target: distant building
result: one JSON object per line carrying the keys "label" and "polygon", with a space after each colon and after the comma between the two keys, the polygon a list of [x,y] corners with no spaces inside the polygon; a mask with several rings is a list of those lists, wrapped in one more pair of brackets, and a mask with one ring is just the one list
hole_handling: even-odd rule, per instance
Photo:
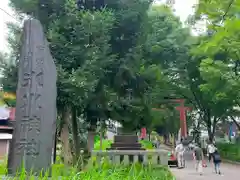
{"label": "distant building", "polygon": [[[7,157],[9,149],[10,142],[12,138],[12,134],[8,133],[1,132],[0,135],[0,160],[4,160]],[[2,127],[0,126],[2,132],[3,129],[7,130],[11,130],[4,127]]]}
{"label": "distant building", "polygon": [[114,136],[118,134],[119,133],[119,129],[123,126],[118,122],[114,121],[110,119],[106,121],[107,128],[107,132],[106,133],[107,139],[112,140],[113,140]]}
{"label": "distant building", "polygon": [[15,108],[8,108],[4,105],[3,104],[0,108],[0,160],[2,160],[7,157],[9,148],[10,142],[12,138],[12,136],[14,120],[13,121],[15,114]]}

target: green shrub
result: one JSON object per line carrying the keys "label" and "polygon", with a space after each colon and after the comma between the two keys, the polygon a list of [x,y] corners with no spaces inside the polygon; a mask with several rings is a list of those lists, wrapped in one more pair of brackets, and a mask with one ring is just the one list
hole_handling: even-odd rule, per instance
{"label": "green shrub", "polygon": [[100,142],[100,136],[99,135],[95,135],[94,138],[94,143],[98,142],[99,140]]}
{"label": "green shrub", "polygon": [[240,162],[240,146],[236,144],[224,143],[219,143],[218,142],[217,147],[223,159],[227,159],[228,160]]}
{"label": "green shrub", "polygon": [[151,141],[145,140],[141,140],[140,142],[142,145],[142,147],[149,150],[154,149],[154,147]]}
{"label": "green shrub", "polygon": [[[104,139],[103,141],[102,139],[102,150],[106,150],[107,148],[111,148],[110,147],[113,142],[114,141]],[[95,142],[94,146],[94,150],[100,150],[100,140],[96,141],[98,142]]]}
{"label": "green shrub", "polygon": [[7,172],[7,160],[4,160],[4,161],[0,163],[0,175],[5,175]]}
{"label": "green shrub", "polygon": [[[62,177],[72,177],[76,175],[77,173],[77,168],[63,166],[65,165],[61,163],[55,163],[57,164],[53,164],[51,168],[52,175],[52,179],[58,179],[56,178],[60,176]],[[3,175],[4,177],[7,173],[7,163],[3,162],[4,163],[0,163],[0,179]],[[19,170],[17,174],[19,175],[17,176],[19,180],[23,180],[27,179],[26,176],[27,174],[24,168],[23,168]],[[38,176],[38,179],[42,179],[44,180],[48,178],[49,172],[45,172],[45,174],[43,174],[43,173]],[[30,177],[33,177],[33,173],[30,173]],[[65,178],[67,179],[69,178]],[[9,180],[11,180],[10,178]]]}
{"label": "green shrub", "polygon": [[78,178],[80,179],[89,180],[87,179],[96,180],[94,179],[102,180],[106,180],[104,179],[111,180],[120,179],[133,180],[131,179],[138,180],[143,180],[141,179],[148,180],[153,180],[151,179],[160,180],[172,180],[174,179],[168,168],[164,167],[156,168],[158,169],[153,169],[151,166],[145,167],[139,164],[134,164],[136,165],[128,166],[120,166],[114,167],[109,165],[101,168],[93,168],[88,171],[81,173]]}
{"label": "green shrub", "polygon": [[[151,179],[160,180],[173,180],[174,178],[170,171],[169,171],[167,167],[160,167],[156,169],[155,169],[150,166],[142,166],[141,164],[137,164],[129,166],[113,166],[106,163],[107,164],[103,164],[103,166],[99,167],[93,167],[82,172],[78,172],[75,168],[66,168],[61,164],[57,164],[53,165],[52,170],[52,175],[51,179],[55,180],[59,179],[59,176],[61,176],[63,180],[83,180],[81,179],[88,180],[113,180],[118,179],[133,180],[131,179],[138,180],[153,180]],[[24,169],[22,169],[19,176],[14,178],[14,179],[23,180],[27,179]],[[48,179],[47,176],[48,174],[45,175],[39,176],[38,177],[39,180],[44,180]],[[30,179],[34,179],[34,177],[30,175]]]}

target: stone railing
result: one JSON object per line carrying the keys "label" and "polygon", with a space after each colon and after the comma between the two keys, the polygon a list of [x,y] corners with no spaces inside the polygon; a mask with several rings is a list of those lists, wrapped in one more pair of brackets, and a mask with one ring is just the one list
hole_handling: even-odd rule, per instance
{"label": "stone railing", "polygon": [[142,162],[143,164],[162,165],[168,165],[168,151],[164,150],[110,150],[106,151],[92,151],[91,156],[92,158],[91,163],[100,165],[103,159],[103,158],[108,160],[109,163],[116,164],[121,164],[128,165],[132,163]]}

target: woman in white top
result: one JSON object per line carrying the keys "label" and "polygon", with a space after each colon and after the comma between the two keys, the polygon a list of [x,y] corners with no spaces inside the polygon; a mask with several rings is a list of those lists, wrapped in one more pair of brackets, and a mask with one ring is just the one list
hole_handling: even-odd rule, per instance
{"label": "woman in white top", "polygon": [[210,162],[214,152],[215,152],[216,148],[213,143],[210,143],[207,148],[209,161]]}

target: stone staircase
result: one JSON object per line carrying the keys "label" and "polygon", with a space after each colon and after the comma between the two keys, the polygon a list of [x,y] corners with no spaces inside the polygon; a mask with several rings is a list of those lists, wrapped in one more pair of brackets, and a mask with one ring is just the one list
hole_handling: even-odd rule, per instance
{"label": "stone staircase", "polygon": [[[142,148],[141,142],[140,144],[138,141],[138,136],[136,135],[115,135],[114,137],[114,141],[111,145],[111,147],[107,149],[108,151],[111,150],[116,150],[120,151],[133,150],[137,151],[141,150],[143,151],[147,149]],[[132,162],[134,161],[134,157],[133,155],[129,155],[129,161]],[[139,162],[143,162],[143,156],[140,155],[138,156]],[[124,159],[124,157],[122,154],[120,157],[120,161],[121,163]]]}
{"label": "stone staircase", "polygon": [[138,136],[134,135],[117,135],[115,136],[114,137],[114,141],[111,145],[111,147],[106,150],[145,150],[144,147],[143,149],[141,143],[138,142]]}

